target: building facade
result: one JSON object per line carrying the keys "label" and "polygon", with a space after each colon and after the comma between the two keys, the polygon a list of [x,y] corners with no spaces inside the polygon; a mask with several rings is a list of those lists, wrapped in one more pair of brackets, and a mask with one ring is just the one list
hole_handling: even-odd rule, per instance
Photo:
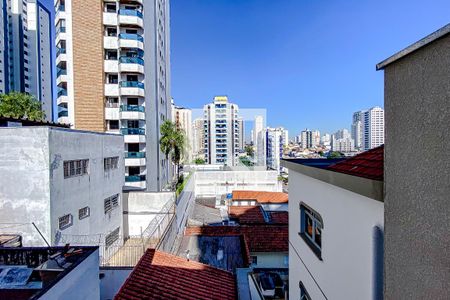
{"label": "building facade", "polygon": [[192,125],[193,141],[192,155],[194,160],[197,159],[204,159],[204,143],[205,139],[204,128],[204,119],[198,118],[193,121]]}
{"label": "building facade", "polygon": [[380,107],[376,106],[368,110],[360,111],[354,113],[353,116],[351,137],[355,142],[355,148],[359,150],[369,150],[384,144],[384,110]]}
{"label": "building facade", "polygon": [[204,141],[206,164],[219,164],[233,166],[237,164],[239,149],[240,138],[239,121],[239,115],[238,117],[239,108],[237,105],[229,102],[227,96],[215,96],[213,102],[204,106]]}
{"label": "building facade", "polygon": [[58,90],[57,101],[59,113],[58,122],[71,124],[72,128],[113,133],[120,133],[124,135],[125,169],[125,189],[137,189],[151,191],[161,191],[171,179],[170,172],[170,164],[159,148],[160,126],[166,119],[171,119],[170,86],[170,55],[169,0],[131,1],[125,2],[114,0],[97,1],[65,0],[55,0],[56,16],[55,20],[57,56],[56,61],[58,73],[57,80]]}
{"label": "building facade", "polygon": [[266,162],[266,142],[267,144],[266,138],[266,134],[264,130],[265,126],[265,121],[263,116],[256,116],[254,122],[253,137],[254,155],[255,159],[254,161],[257,166],[265,166]]}
{"label": "building facade", "polygon": [[173,111],[173,122],[176,124],[177,128],[183,131],[185,135],[185,143],[186,149],[182,160],[186,163],[192,162],[193,155],[193,144],[192,111],[184,107],[174,106]]}
{"label": "building facade", "polygon": [[119,135],[78,131],[52,127],[8,127],[0,129],[0,179],[2,183],[0,190],[1,222],[14,223],[15,227],[1,229],[1,233],[20,232],[24,246],[45,246],[47,242],[53,246],[63,245],[67,243],[82,245],[103,245],[107,248],[113,245],[121,245],[123,241],[122,188],[124,181],[123,137]]}
{"label": "building facade", "polygon": [[53,70],[52,59],[53,53],[52,49],[51,34],[52,23],[51,20],[51,14],[39,0],[9,0],[11,1],[0,1],[0,19],[2,26],[0,33],[0,93],[19,92],[27,93],[32,95],[39,101],[48,121],[53,120],[53,94],[54,88],[52,70]]}
{"label": "building facade", "polygon": [[288,145],[288,131],[281,127],[276,128],[272,128],[268,127],[266,130],[266,139],[267,143],[266,152],[266,162],[267,168],[278,171],[280,173],[283,169],[280,163],[283,156],[284,147]]}
{"label": "building facade", "polygon": [[303,130],[299,136],[298,140],[300,145],[302,149],[307,149],[319,146],[320,144],[320,140],[321,136],[319,131],[317,131],[305,129],[306,130]]}

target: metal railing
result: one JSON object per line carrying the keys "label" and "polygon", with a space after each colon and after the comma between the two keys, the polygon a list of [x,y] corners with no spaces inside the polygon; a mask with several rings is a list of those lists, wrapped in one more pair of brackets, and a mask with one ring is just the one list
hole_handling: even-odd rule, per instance
{"label": "metal railing", "polygon": [[61,76],[62,75],[67,75],[67,70],[65,69],[59,69],[58,67],[57,73],[57,77]]}
{"label": "metal railing", "polygon": [[125,152],[125,158],[145,158],[145,152]]}
{"label": "metal railing", "polygon": [[134,40],[142,42],[144,42],[144,38],[141,35],[137,34],[122,33],[120,34],[119,35],[119,39]]}
{"label": "metal railing", "polygon": [[120,83],[120,87],[129,88],[139,88],[144,89],[144,83],[137,81],[121,81]]}
{"label": "metal railing", "polygon": [[121,105],[120,110],[123,111],[140,112],[144,112],[144,106],[138,105]]}
{"label": "metal railing", "polygon": [[135,64],[144,65],[144,60],[142,58],[136,57],[120,57],[120,63],[129,64]]}
{"label": "metal railing", "polygon": [[62,111],[58,112],[58,118],[64,117],[68,117],[68,111]]}
{"label": "metal railing", "polygon": [[145,181],[146,179],[146,175],[131,175],[129,176],[125,176],[125,182],[138,182]]}
{"label": "metal railing", "polygon": [[120,9],[119,11],[119,15],[128,16],[137,16],[135,17],[143,18],[143,16],[142,12],[136,10],[128,9]]}
{"label": "metal railing", "polygon": [[145,129],[141,128],[122,128],[121,131],[122,134],[125,135],[145,135]]}

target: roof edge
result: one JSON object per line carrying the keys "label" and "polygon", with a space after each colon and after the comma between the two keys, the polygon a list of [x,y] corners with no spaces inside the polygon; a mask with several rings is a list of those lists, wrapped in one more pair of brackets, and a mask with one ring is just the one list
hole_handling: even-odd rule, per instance
{"label": "roof edge", "polygon": [[282,166],[310,177],[324,182],[344,189],[381,202],[384,202],[384,183],[385,182],[342,173],[336,172],[330,170],[317,168],[295,163],[288,160],[282,160]]}
{"label": "roof edge", "polygon": [[376,65],[376,71],[381,70],[392,63],[417,50],[445,36],[450,33],[450,23],[414,43],[393,55],[386,59]]}

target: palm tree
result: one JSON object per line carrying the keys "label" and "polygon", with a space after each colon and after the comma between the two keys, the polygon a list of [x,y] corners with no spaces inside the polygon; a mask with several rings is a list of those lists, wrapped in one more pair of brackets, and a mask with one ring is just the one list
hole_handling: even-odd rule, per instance
{"label": "palm tree", "polygon": [[167,120],[161,125],[160,129],[161,133],[160,146],[161,151],[165,154],[167,159],[171,158],[172,162],[176,165],[177,181],[178,182],[180,178],[179,175],[179,166],[185,150],[185,136],[184,131],[178,128],[173,122]]}

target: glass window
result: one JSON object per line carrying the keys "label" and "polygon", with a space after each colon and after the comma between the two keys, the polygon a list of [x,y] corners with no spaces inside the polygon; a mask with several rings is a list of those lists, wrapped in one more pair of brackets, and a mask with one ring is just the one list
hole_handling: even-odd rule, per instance
{"label": "glass window", "polygon": [[305,242],[318,257],[318,258],[322,260],[321,254],[322,244],[322,238],[321,238],[323,227],[323,222],[321,216],[315,211],[305,204],[301,202],[300,207],[300,235]]}

